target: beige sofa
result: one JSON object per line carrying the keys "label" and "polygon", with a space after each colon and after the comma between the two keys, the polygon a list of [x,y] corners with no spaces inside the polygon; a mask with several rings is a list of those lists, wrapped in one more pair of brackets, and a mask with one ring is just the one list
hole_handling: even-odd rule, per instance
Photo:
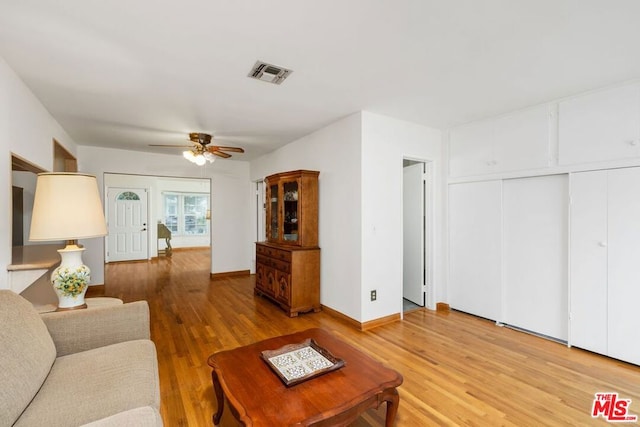
{"label": "beige sofa", "polygon": [[144,301],[100,308],[43,314],[39,315],[28,301],[9,290],[0,290],[0,426],[122,426],[161,426],[158,368],[155,346],[150,339],[149,306]]}

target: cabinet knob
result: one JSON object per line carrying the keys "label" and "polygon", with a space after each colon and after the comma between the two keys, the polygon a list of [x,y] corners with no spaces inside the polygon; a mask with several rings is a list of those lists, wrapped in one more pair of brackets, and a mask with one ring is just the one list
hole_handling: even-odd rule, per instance
{"label": "cabinet knob", "polygon": [[607,247],[607,242],[603,241],[599,241],[601,242],[598,242],[598,245],[601,247]]}
{"label": "cabinet knob", "polygon": [[640,143],[640,139],[636,139],[628,141],[628,144],[631,146],[638,146]]}

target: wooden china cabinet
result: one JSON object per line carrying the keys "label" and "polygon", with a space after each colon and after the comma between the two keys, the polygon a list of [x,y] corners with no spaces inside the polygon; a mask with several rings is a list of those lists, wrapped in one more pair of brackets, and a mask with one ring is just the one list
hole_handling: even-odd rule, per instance
{"label": "wooden china cabinet", "polygon": [[320,311],[320,249],[318,245],[318,171],[299,170],[271,175],[265,179],[266,187],[266,242],[256,242],[256,277],[255,294],[265,296],[278,304],[291,317],[297,316],[299,312]]}

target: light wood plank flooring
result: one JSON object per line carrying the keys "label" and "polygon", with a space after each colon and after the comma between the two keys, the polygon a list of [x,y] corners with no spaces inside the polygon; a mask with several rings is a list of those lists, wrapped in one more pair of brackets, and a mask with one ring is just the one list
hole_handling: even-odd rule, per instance
{"label": "light wood plank flooring", "polygon": [[[492,322],[457,312],[442,313],[420,310],[407,313],[402,321],[361,332],[323,312],[289,318],[269,301],[253,295],[253,276],[228,279],[209,279],[209,250],[175,251],[172,258],[161,258],[148,262],[114,263],[106,265],[105,287],[91,288],[89,296],[107,295],[122,298],[125,302],[146,299],[151,308],[152,338],[157,345],[161,385],[162,414],[166,426],[209,426],[216,407],[207,359],[212,352],[244,345],[273,336],[290,333],[312,327],[322,327],[402,373],[405,381],[400,388],[400,405],[397,418],[397,426],[453,425],[506,426],[607,425],[602,419],[592,419],[590,414],[594,393],[605,391],[618,392],[622,398],[632,399],[631,412],[640,415],[640,367],[628,364],[509,329],[498,327]],[[383,411],[370,410],[354,424],[359,427],[383,425]],[[226,409],[222,425],[235,425]]]}

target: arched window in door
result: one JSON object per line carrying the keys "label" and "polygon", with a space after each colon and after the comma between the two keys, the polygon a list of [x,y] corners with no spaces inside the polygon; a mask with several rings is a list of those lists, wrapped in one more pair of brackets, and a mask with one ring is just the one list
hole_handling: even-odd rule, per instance
{"label": "arched window in door", "polygon": [[124,191],[117,196],[117,200],[135,200],[139,201],[140,197],[134,192],[128,191]]}

